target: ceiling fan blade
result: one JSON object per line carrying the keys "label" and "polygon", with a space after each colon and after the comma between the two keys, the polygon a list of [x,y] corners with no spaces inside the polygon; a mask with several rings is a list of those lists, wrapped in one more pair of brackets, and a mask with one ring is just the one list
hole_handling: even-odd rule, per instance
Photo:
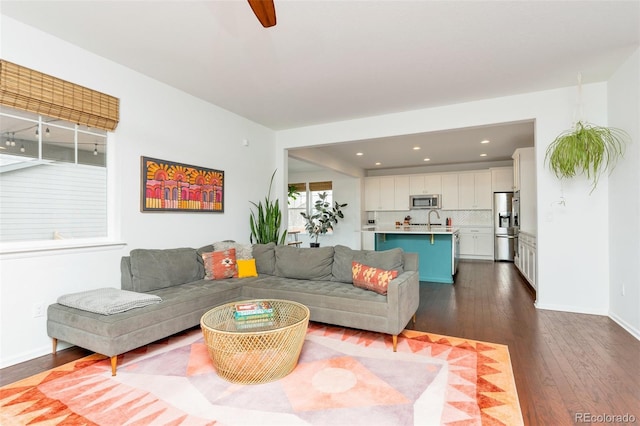
{"label": "ceiling fan blade", "polygon": [[262,26],[266,28],[271,27],[276,25],[276,19],[275,8],[273,0],[248,0],[248,4],[249,3],[254,13],[262,25]]}

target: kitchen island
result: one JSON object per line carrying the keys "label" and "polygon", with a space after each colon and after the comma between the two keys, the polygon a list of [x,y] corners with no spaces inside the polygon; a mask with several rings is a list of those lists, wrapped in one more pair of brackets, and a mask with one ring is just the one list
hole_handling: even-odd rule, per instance
{"label": "kitchen island", "polygon": [[399,227],[378,227],[368,229],[375,233],[375,250],[381,251],[398,247],[407,252],[419,253],[419,281],[424,281],[453,284],[457,268],[459,248],[459,232],[458,228],[444,227],[410,226],[401,226]]}

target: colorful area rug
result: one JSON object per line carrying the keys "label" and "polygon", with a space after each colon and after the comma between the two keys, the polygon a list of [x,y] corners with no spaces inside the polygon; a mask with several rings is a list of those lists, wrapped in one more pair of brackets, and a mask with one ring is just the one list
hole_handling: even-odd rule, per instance
{"label": "colorful area rug", "polygon": [[390,336],[310,323],[298,366],[291,374],[275,382],[257,385],[232,384],[218,377],[208,355],[200,330],[194,329],[125,354],[119,358],[117,377],[111,376],[109,359],[94,355],[0,388],[0,425],[342,425],[519,425],[523,424],[507,346],[407,330],[398,338],[398,351],[393,353]]}

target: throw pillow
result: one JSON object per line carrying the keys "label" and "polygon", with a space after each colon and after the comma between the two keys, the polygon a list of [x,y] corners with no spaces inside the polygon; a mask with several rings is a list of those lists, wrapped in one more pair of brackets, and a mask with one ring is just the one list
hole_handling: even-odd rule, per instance
{"label": "throw pillow", "polygon": [[221,251],[230,249],[234,248],[236,252],[236,259],[250,259],[254,257],[252,252],[253,248],[251,244],[243,244],[232,241],[222,241],[213,243],[214,251]]}
{"label": "throw pillow", "polygon": [[205,270],[205,279],[215,280],[238,277],[235,249],[231,248],[226,250],[210,252],[202,254]]}
{"label": "throw pillow", "polygon": [[254,277],[258,276],[256,265],[256,259],[237,259],[238,278]]}
{"label": "throw pillow", "polygon": [[397,277],[399,271],[393,270],[385,270],[361,264],[361,263],[353,261],[352,264],[352,276],[354,286],[368,290],[370,290],[382,295],[386,295],[389,283],[393,279]]}

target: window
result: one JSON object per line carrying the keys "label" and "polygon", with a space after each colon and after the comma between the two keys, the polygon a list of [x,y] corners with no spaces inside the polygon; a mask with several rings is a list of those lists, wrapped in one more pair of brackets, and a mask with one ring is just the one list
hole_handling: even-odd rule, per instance
{"label": "window", "polygon": [[314,204],[319,199],[319,195],[325,192],[328,194],[326,200],[333,205],[332,194],[332,182],[327,181],[323,182],[295,183],[289,185],[290,188],[294,188],[298,194],[296,198],[289,196],[288,203],[288,231],[296,231],[305,232],[305,220],[300,213],[304,212],[311,215],[315,213]]}
{"label": "window", "polygon": [[58,119],[6,107],[0,107],[0,243],[14,242],[107,237],[107,132]]}

